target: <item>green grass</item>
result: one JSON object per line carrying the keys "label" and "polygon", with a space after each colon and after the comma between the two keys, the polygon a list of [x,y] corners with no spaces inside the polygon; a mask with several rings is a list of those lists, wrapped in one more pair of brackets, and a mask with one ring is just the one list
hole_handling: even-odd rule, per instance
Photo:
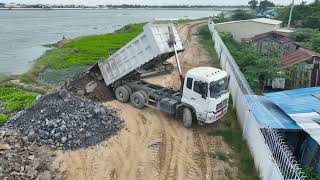
{"label": "green grass", "polygon": [[0,127],[4,125],[6,122],[8,118],[7,115],[0,113]]}
{"label": "green grass", "polygon": [[[240,175],[240,179],[253,180],[260,179],[259,172],[255,167],[254,161],[252,157],[246,141],[243,139],[242,132],[241,128],[238,122],[235,110],[231,108],[233,106],[230,104],[229,109],[227,114],[219,120],[225,127],[218,130],[211,130],[207,133],[211,136],[222,136],[224,140],[236,153],[233,157],[235,160],[239,162]],[[210,58],[210,62],[215,68],[220,68],[219,61],[218,57],[214,48],[214,44],[213,44],[211,35],[207,26],[203,26],[198,30],[198,35],[200,39],[200,43],[207,52]],[[216,158],[227,161],[228,157],[227,154],[216,152],[213,154]]]}
{"label": "green grass", "polygon": [[213,130],[208,133],[208,135],[213,136],[222,136],[225,142],[234,150],[236,154],[234,157],[237,157],[240,163],[239,165],[241,173],[240,172],[241,178],[240,179],[252,180],[256,180],[260,179],[259,175],[259,171],[255,168],[254,160],[251,155],[251,153],[248,147],[246,140],[243,139],[242,135],[242,131],[238,123],[235,110],[234,110],[230,108],[228,112],[223,119],[222,123],[226,124],[226,128],[219,130]]}
{"label": "green grass", "polygon": [[303,170],[305,174],[306,178],[307,176],[306,180],[320,180],[320,177],[316,171],[313,167],[306,167],[308,168],[304,168]]}
{"label": "green grass", "polygon": [[5,113],[0,114],[0,126],[4,124],[10,116],[14,115],[16,112],[24,109],[34,103],[34,102],[36,98],[37,94],[29,92],[24,91],[13,87],[7,86],[3,86],[5,87],[0,87],[0,99],[1,103],[0,105],[5,109]]}
{"label": "green grass", "polygon": [[211,152],[211,156],[214,158],[227,162],[230,158],[225,152],[221,151],[216,151],[212,153]]}
{"label": "green grass", "polygon": [[204,26],[200,28],[198,32],[198,35],[200,39],[200,43],[203,49],[204,48],[206,50],[210,58],[210,62],[212,65],[213,66],[217,68],[220,68],[220,66],[219,62],[218,57],[214,48],[211,35],[207,26]]}
{"label": "green grass", "polygon": [[39,58],[30,71],[24,74],[19,78],[22,82],[29,83],[35,83],[36,80],[40,72],[43,72],[46,68],[57,69],[62,69],[76,66],[85,65],[90,65],[94,64],[98,61],[106,58],[126,44],[142,32],[144,24],[135,24],[130,26],[126,26],[123,30],[108,34],[87,36],[71,40],[71,41],[65,44],[63,48],[54,48],[46,52],[43,56]]}

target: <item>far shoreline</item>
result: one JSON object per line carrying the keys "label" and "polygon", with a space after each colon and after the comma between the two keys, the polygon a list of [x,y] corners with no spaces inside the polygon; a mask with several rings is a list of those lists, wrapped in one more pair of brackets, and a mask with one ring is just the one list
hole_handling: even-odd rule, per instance
{"label": "far shoreline", "polygon": [[59,10],[198,10],[209,11],[207,10],[220,11],[231,11],[237,9],[247,9],[248,7],[208,7],[204,7],[202,8],[0,8],[0,11],[10,11],[29,10],[38,10],[42,11]]}

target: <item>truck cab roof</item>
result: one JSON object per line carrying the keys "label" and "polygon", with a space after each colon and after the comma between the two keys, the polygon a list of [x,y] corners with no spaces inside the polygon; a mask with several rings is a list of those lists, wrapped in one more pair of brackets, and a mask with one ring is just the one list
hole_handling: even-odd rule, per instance
{"label": "truck cab roof", "polygon": [[200,81],[209,82],[216,81],[221,79],[227,76],[227,74],[226,72],[216,68],[210,67],[197,67],[192,69],[187,72],[186,77],[194,78],[200,80]]}

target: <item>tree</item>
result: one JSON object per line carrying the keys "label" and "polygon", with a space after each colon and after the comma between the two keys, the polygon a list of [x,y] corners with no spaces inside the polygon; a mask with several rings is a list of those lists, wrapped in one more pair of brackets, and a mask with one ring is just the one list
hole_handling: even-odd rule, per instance
{"label": "tree", "polygon": [[259,5],[261,9],[265,10],[269,7],[273,7],[276,5],[274,3],[268,0],[262,0],[264,1],[260,1],[260,5]]}
{"label": "tree", "polygon": [[317,51],[315,52],[320,52],[320,33],[318,36],[314,37],[311,41],[311,46],[312,50]]}
{"label": "tree", "polygon": [[248,3],[248,4],[251,8],[252,9],[256,9],[257,5],[258,5],[258,1],[256,0],[250,0]]}
{"label": "tree", "polygon": [[[292,23],[293,27],[300,27],[309,28],[320,29],[320,5],[319,1],[315,1],[314,3],[308,4],[307,4],[303,2],[300,4],[295,6],[293,11],[292,18]],[[276,18],[280,20],[285,24],[287,24],[290,12],[290,6],[288,6],[280,11],[280,13],[279,17]]]}
{"label": "tree", "polygon": [[235,9],[232,13],[231,19],[232,21],[243,20],[255,18],[255,15],[252,14],[244,10],[238,9],[236,11]]}
{"label": "tree", "polygon": [[264,57],[257,51],[255,47],[250,44],[240,44],[234,41],[232,34],[228,32],[220,32],[219,34],[222,39],[237,63],[249,84],[256,92],[263,90],[265,85],[265,82],[270,79],[282,77],[287,73],[285,69],[283,69],[283,65],[281,60],[277,57]]}
{"label": "tree", "polygon": [[300,28],[302,29],[297,29],[293,32],[289,34],[289,36],[293,41],[297,42],[305,48],[313,51],[320,52],[320,30],[316,29],[306,28]]}
{"label": "tree", "polygon": [[216,23],[220,23],[230,21],[230,18],[226,17],[225,12],[222,11],[221,13],[216,16],[215,17],[214,22]]}

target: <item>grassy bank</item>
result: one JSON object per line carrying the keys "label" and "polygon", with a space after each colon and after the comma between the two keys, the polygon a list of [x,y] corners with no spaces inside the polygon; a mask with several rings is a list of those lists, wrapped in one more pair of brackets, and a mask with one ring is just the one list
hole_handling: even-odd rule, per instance
{"label": "grassy bank", "polygon": [[[217,130],[211,130],[207,133],[211,136],[222,136],[225,142],[234,150],[235,154],[233,157],[236,159],[239,165],[240,175],[240,179],[253,180],[260,179],[258,170],[255,168],[254,161],[251,155],[250,151],[246,142],[242,136],[242,130],[238,122],[235,110],[229,107],[228,113],[219,121],[223,124],[224,128]],[[218,57],[214,48],[211,35],[207,26],[205,26],[200,29],[198,33],[202,47],[207,51],[210,58],[210,62],[215,68],[220,68]],[[225,159],[227,156],[217,152],[216,156],[220,159]]]}
{"label": "grassy bank", "polygon": [[210,58],[210,63],[211,63],[213,67],[220,68],[220,66],[219,62],[218,57],[214,48],[211,35],[207,26],[203,26],[205,27],[200,28],[198,34],[200,38],[200,43],[202,47],[202,48],[206,50]]}
{"label": "grassy bank", "polygon": [[47,51],[44,55],[40,57],[30,70],[19,78],[22,82],[27,83],[36,83],[39,73],[43,72],[46,69],[63,69],[77,66],[90,65],[94,64],[98,61],[106,58],[134,38],[143,31],[143,24],[133,24],[135,25],[126,26],[122,29],[113,33],[108,34],[87,36],[74,39],[69,41],[64,44],[62,48],[54,48]]}
{"label": "grassy bank", "polygon": [[0,87],[0,126],[1,126],[7,121],[9,117],[14,115],[15,114],[19,111],[24,109],[34,103],[34,102],[36,98],[37,94],[25,91],[9,86],[2,86],[4,87]]}

